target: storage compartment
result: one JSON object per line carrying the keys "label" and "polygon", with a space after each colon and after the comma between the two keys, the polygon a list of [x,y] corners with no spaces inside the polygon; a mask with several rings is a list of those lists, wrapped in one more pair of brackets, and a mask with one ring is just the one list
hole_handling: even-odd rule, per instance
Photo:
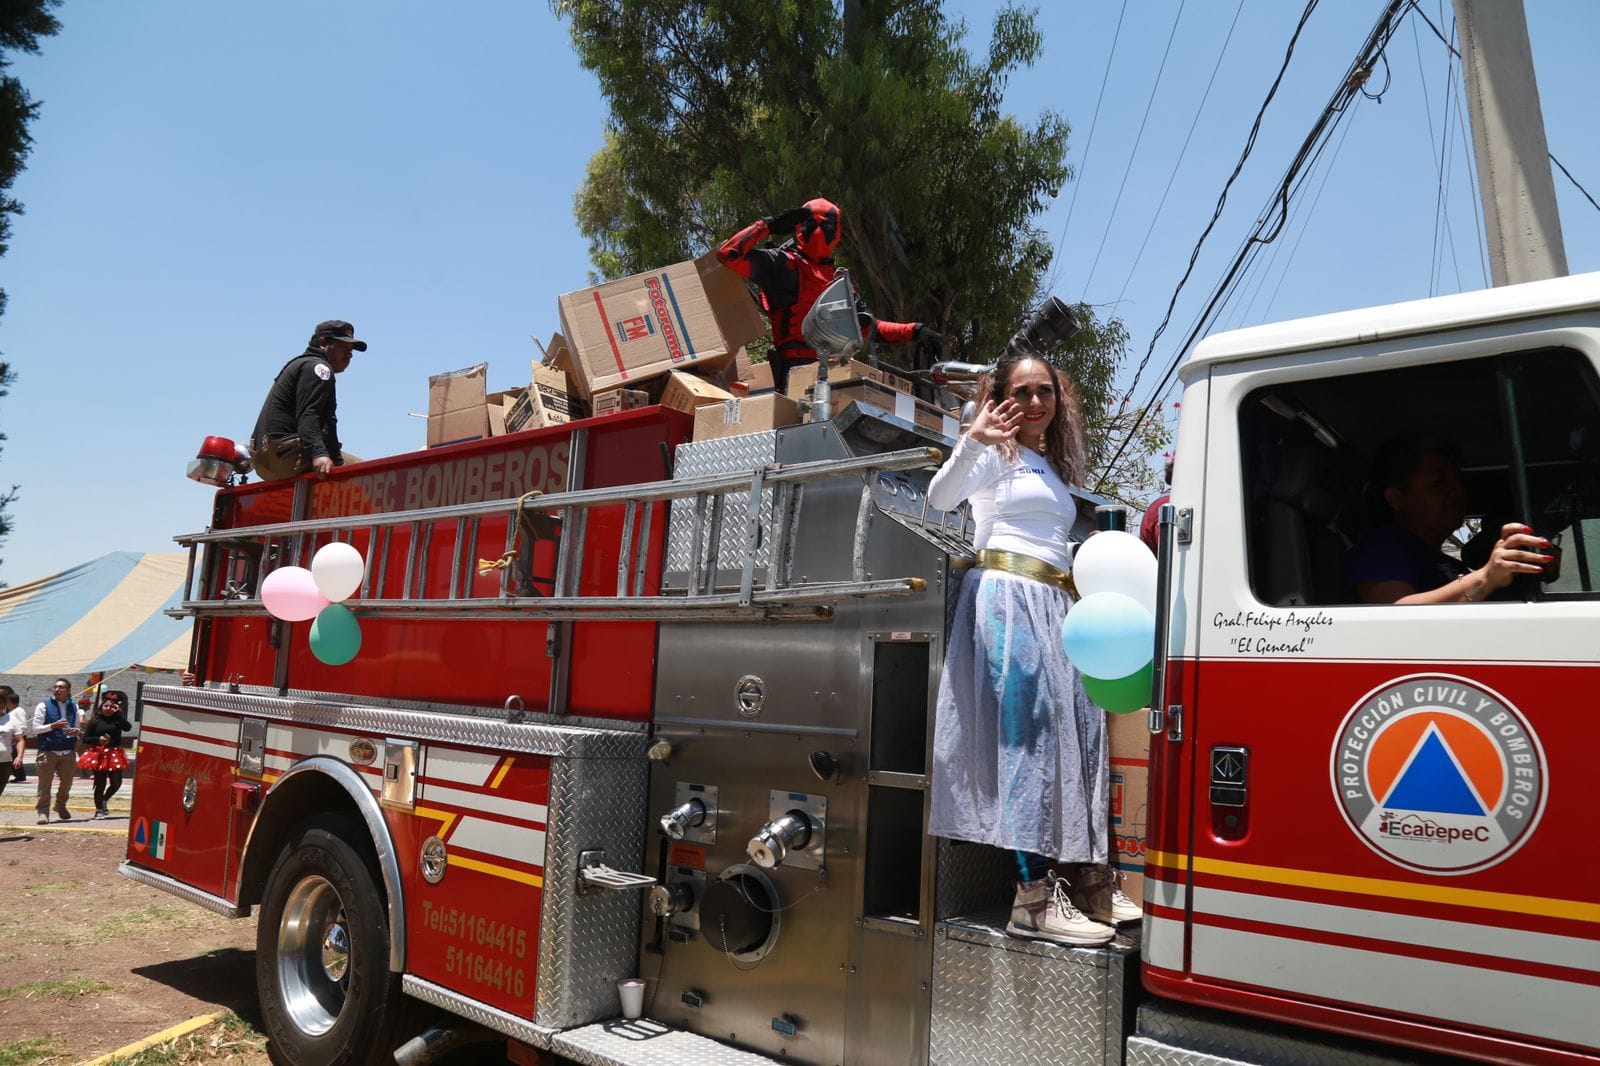
{"label": "storage compartment", "polygon": [[870,770],[923,775],[926,771],[929,703],[929,644],[925,641],[881,640],[875,643],[872,697]]}
{"label": "storage compartment", "polygon": [[865,915],[914,922],[921,919],[923,826],[924,791],[916,789],[871,785],[868,790],[868,810],[863,905]]}

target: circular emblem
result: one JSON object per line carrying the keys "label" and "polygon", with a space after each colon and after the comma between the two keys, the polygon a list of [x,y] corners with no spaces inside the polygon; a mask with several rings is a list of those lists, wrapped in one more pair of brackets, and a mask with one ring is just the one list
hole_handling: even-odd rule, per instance
{"label": "circular emblem", "polygon": [[1461,678],[1445,675],[1425,675],[1391,681],[1362,698],[1341,724],[1332,753],[1332,785],[1347,824],[1369,847],[1393,863],[1420,872],[1447,875],[1472,873],[1503,861],[1530,836],[1542,814],[1548,789],[1545,758],[1540,742],[1522,713],[1497,693]]}
{"label": "circular emblem", "polygon": [[187,778],[184,784],[181,797],[182,806],[185,812],[192,813],[196,805],[198,796],[198,787],[197,780],[192,776]]}
{"label": "circular emblem", "polygon": [[313,368],[315,375],[321,379],[326,381],[331,379],[332,375],[331,369],[325,364],[321,363],[317,363]]}
{"label": "circular emblem", "polygon": [[352,762],[359,765],[370,765],[375,762],[377,755],[376,745],[368,738],[354,738],[349,743],[349,754]]}

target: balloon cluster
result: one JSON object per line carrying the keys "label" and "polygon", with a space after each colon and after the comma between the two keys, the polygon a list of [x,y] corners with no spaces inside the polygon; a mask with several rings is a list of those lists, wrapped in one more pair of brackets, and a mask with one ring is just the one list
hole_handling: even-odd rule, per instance
{"label": "balloon cluster", "polygon": [[354,614],[340,602],[352,596],[359,586],[365,570],[365,563],[359,551],[346,542],[332,542],[319,549],[314,555],[310,569],[294,566],[280,567],[267,575],[261,586],[261,596],[264,606],[273,617],[289,622],[311,620],[309,643],[313,655],[326,665],[337,666],[350,662],[360,650],[362,639],[359,623]]}
{"label": "balloon cluster", "polygon": [[1156,566],[1153,554],[1139,538],[1122,531],[1104,531],[1089,538],[1076,552],[1072,576],[1082,598],[1069,611],[1060,634],[1066,654],[1081,675],[1086,693],[1096,704],[1111,713],[1130,713],[1146,706],[1151,699],[1156,599]]}

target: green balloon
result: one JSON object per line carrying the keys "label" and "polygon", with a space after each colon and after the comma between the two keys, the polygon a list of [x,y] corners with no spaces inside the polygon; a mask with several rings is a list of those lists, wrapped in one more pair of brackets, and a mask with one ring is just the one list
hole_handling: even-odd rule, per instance
{"label": "green balloon", "polygon": [[362,640],[359,622],[353,613],[342,604],[334,603],[323,608],[312,622],[309,635],[310,649],[317,659],[330,666],[344,665],[352,660],[360,650]]}
{"label": "green balloon", "polygon": [[1152,694],[1153,662],[1147,664],[1136,673],[1119,679],[1107,680],[1080,675],[1087,695],[1094,703],[1110,713],[1130,713],[1148,706]]}

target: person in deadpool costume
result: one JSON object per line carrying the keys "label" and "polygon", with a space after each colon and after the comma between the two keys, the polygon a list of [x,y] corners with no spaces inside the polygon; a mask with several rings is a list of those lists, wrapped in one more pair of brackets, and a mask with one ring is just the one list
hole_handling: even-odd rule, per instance
{"label": "person in deadpool costume", "polygon": [[[718,261],[759,286],[770,321],[775,349],[771,361],[775,389],[782,394],[792,367],[817,361],[818,355],[806,342],[801,331],[805,316],[837,273],[832,256],[842,237],[842,215],[837,205],[819,197],[777,215],[758,220],[727,239],[717,248]],[[898,344],[920,342],[942,351],[944,338],[924,324],[891,322],[875,319],[857,294],[856,301],[863,337]],[[764,239],[793,230],[794,248],[759,248]]]}

